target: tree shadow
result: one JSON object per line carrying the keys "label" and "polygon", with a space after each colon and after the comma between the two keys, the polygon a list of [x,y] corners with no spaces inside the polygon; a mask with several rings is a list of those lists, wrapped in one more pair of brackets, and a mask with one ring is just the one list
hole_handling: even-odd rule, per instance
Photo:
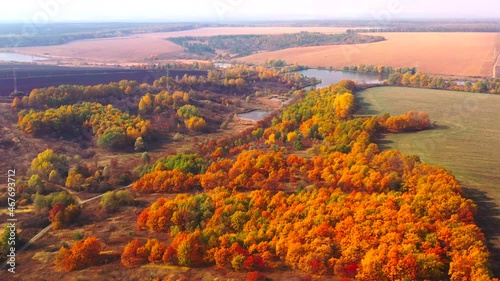
{"label": "tree shadow", "polygon": [[439,131],[443,130],[446,130],[450,128],[449,126],[441,124],[434,122],[436,123],[434,123],[432,128],[429,129],[432,130]]}
{"label": "tree shadow", "polygon": [[357,109],[355,113],[357,115],[364,115],[362,116],[368,115],[372,115],[370,116],[376,115],[380,115],[381,113],[375,110],[369,109],[370,106],[372,106],[372,104],[368,102],[365,102],[365,98],[363,97],[357,96],[355,102],[356,100]]}
{"label": "tree shadow", "polygon": [[491,268],[495,277],[500,277],[500,207],[495,203],[494,199],[488,196],[487,193],[476,188],[472,188],[463,186],[462,188],[464,192],[465,197],[474,201],[477,206],[477,213],[475,217],[476,223],[482,230],[486,237],[486,242],[491,255],[490,260]]}
{"label": "tree shadow", "polygon": [[394,142],[386,138],[386,135],[380,135],[379,137],[378,135],[376,142],[375,142],[378,146],[380,151],[383,151],[392,149],[391,144],[395,143]]}

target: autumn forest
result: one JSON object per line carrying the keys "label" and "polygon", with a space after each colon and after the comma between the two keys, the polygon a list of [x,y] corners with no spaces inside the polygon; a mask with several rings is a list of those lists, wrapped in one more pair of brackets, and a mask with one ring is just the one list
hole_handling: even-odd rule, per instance
{"label": "autumn forest", "polygon": [[[57,272],[71,272],[112,264],[126,271],[151,265],[179,268],[214,268],[240,274],[249,280],[266,280],[266,276],[275,272],[296,271],[311,277],[333,277],[339,280],[491,280],[489,257],[484,235],[475,222],[476,204],[464,197],[461,185],[447,169],[422,162],[418,155],[405,155],[395,150],[382,150],[377,143],[382,135],[433,129],[432,117],[425,112],[411,111],[399,116],[356,116],[358,85],[349,79],[321,89],[303,90],[315,81],[300,75],[271,68],[240,65],[232,68],[209,70],[207,76],[163,77],[150,84],[127,81],[94,86],[65,85],[33,90],[28,96],[15,98],[11,106],[12,113],[17,115],[17,127],[27,136],[34,139],[62,140],[74,143],[83,153],[68,155],[49,148],[35,156],[26,172],[26,181],[19,182],[21,202],[33,206],[39,220],[48,222],[55,233],[92,224],[96,220],[109,219],[132,207],[137,210],[127,228],[130,232],[110,253],[105,239],[76,232],[74,241],[56,248],[53,264]],[[250,102],[273,94],[283,95],[292,102],[239,132],[227,133],[217,138],[202,138],[229,129],[238,112],[247,110]],[[188,146],[188,150],[163,153],[161,149],[165,145]],[[116,155],[135,155],[137,160],[120,164]],[[79,197],[87,194],[87,198],[101,194],[93,207]],[[112,158],[103,163],[96,153],[87,153],[91,148]],[[168,280],[167,275],[151,278],[155,280]],[[6,249],[5,238],[1,242],[2,250]],[[21,235],[17,239],[30,239]]]}

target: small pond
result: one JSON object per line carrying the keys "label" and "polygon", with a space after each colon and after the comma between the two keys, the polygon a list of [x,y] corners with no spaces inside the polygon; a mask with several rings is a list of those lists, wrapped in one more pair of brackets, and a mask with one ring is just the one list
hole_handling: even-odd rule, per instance
{"label": "small pond", "polygon": [[246,113],[238,114],[238,116],[240,119],[253,121],[256,122],[261,120],[270,115],[271,113],[270,111],[258,110],[254,110]]}

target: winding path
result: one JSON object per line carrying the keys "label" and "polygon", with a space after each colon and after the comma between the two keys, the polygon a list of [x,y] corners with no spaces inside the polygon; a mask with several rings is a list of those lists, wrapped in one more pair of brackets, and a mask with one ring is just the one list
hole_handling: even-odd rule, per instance
{"label": "winding path", "polygon": [[[50,224],[39,232],[34,236],[26,243],[18,249],[17,249],[16,253],[16,257],[28,247],[28,246],[32,244],[40,238],[45,234],[52,228],[52,224]],[[67,188],[60,185],[56,186],[67,192],[77,201],[78,205],[82,206],[83,205],[89,202],[103,197],[105,193],[101,194],[85,200],[80,200],[82,199],[78,197],[77,193]],[[113,191],[126,189],[130,188],[133,184],[128,184],[130,185],[120,187],[116,189],[113,190]],[[0,270],[3,270],[7,264],[7,260],[1,264]]]}

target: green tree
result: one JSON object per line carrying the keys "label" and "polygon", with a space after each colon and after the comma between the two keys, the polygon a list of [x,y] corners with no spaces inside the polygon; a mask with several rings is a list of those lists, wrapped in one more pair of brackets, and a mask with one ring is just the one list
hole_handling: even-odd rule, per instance
{"label": "green tree", "polygon": [[167,158],[161,161],[165,170],[171,170],[178,169],[183,172],[186,173],[199,174],[203,172],[206,166],[206,162],[203,158],[196,154],[178,154],[176,155],[168,156]]}
{"label": "green tree", "polygon": [[[2,257],[6,256],[10,248],[13,247],[18,248],[20,243],[19,235],[16,228],[14,232],[13,233],[9,227],[9,224],[5,224],[4,230],[0,238],[0,256],[3,256]],[[15,234],[14,235],[11,239],[11,233]]]}
{"label": "green tree", "polygon": [[252,135],[258,140],[263,136],[263,132],[264,132],[263,128],[259,128],[261,127],[258,128],[253,131],[252,130]]}
{"label": "green tree", "polygon": [[31,176],[28,182],[28,185],[29,187],[37,192],[41,193],[43,191],[44,185],[42,180],[38,174]]}
{"label": "green tree", "polygon": [[149,153],[148,152],[144,152],[141,154],[141,158],[144,163],[145,164],[149,164],[151,160],[151,157]]}
{"label": "green tree", "polygon": [[180,243],[177,250],[178,260],[179,265],[182,266],[186,266],[188,267],[193,265],[193,262],[191,258],[192,253],[192,249],[191,244],[189,241],[185,240]]}
{"label": "green tree", "polygon": [[145,149],[145,143],[142,137],[138,137],[135,142],[134,146],[134,150],[138,152],[144,151]]}
{"label": "green tree", "polygon": [[115,211],[118,206],[118,203],[115,197],[115,193],[112,191],[108,191],[110,192],[106,192],[101,199],[100,203],[107,212],[110,212]]}
{"label": "green tree", "polygon": [[181,117],[188,119],[194,117],[201,117],[201,114],[198,108],[192,105],[184,105],[177,110],[177,114]]}
{"label": "green tree", "polygon": [[118,191],[114,191],[106,192],[103,196],[100,202],[101,206],[103,206],[107,212],[112,212],[116,211],[118,207],[122,205],[126,205],[130,204],[133,200],[133,198],[131,194],[128,190],[122,190]]}
{"label": "green tree", "polygon": [[399,73],[392,73],[388,78],[388,83],[391,85],[399,85],[401,83],[402,75]]}
{"label": "green tree", "polygon": [[131,145],[131,141],[123,129],[119,128],[114,128],[106,131],[103,135],[98,138],[97,142],[98,146],[99,146],[105,149],[112,150],[119,150],[127,147]]}
{"label": "green tree", "polygon": [[232,258],[231,263],[232,268],[237,271],[241,270],[243,267],[243,263],[245,259],[245,256],[243,255],[237,255]]}

